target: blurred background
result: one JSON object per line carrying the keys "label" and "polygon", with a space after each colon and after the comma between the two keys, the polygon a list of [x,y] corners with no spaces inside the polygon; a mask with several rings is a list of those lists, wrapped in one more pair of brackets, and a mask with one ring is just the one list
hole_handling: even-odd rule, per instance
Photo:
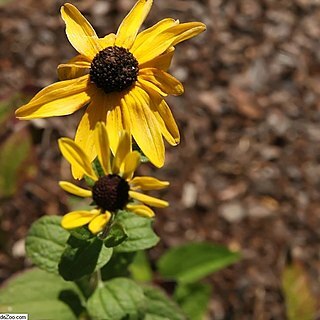
{"label": "blurred background", "polygon": [[[185,89],[184,96],[167,99],[181,129],[182,141],[178,147],[168,147],[165,167],[159,171],[148,165],[140,168],[140,174],[151,174],[171,182],[170,188],[160,194],[172,204],[167,210],[158,210],[155,222],[155,228],[162,242],[148,254],[154,262],[167,248],[191,241],[206,241],[222,244],[233,250],[241,250],[243,258],[240,262],[207,278],[214,286],[208,319],[227,320],[253,319],[257,320],[286,319],[282,275],[287,264],[293,263],[300,266],[302,280],[307,282],[311,295],[319,302],[320,290],[320,98],[320,0],[176,0],[166,1],[154,0],[154,5],[144,25],[148,26],[166,17],[173,17],[182,21],[203,21],[207,26],[207,32],[178,46],[170,72],[183,82]],[[19,121],[14,118],[14,110],[27,101],[39,90],[57,80],[56,67],[76,54],[67,40],[59,11],[63,1],[51,0],[0,0],[0,245],[0,283],[31,264],[25,258],[23,239],[32,222],[44,214],[64,214],[79,204],[59,189],[57,181],[71,178],[68,165],[61,157],[57,147],[57,138],[64,136],[72,137],[83,110],[71,116],[30,121]],[[133,0],[70,1],[77,6],[92,24],[100,37],[116,30],[122,19],[134,4]],[[320,319],[319,311],[313,318]]]}

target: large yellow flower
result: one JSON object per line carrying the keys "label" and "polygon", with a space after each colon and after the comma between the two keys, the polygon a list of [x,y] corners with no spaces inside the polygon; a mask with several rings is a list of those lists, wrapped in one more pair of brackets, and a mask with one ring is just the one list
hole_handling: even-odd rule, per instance
{"label": "large yellow flower", "polygon": [[66,191],[72,194],[82,197],[91,197],[95,204],[95,208],[89,211],[85,210],[71,212],[65,215],[62,220],[62,226],[67,229],[71,229],[89,224],[88,225],[90,231],[95,234],[101,231],[109,221],[112,215],[118,210],[125,209],[143,217],[153,217],[155,212],[148,206],[161,207],[168,207],[168,202],[141,193],[140,190],[153,190],[165,188],[170,184],[166,181],[161,181],[155,178],[146,176],[140,177],[133,177],[134,172],[140,162],[140,154],[136,151],[131,151],[131,139],[127,132],[123,131],[120,136],[119,141],[114,158],[110,152],[109,141],[105,125],[98,122],[94,131],[94,139],[93,144],[95,148],[102,171],[97,174],[97,170],[93,169],[91,162],[88,156],[78,144],[69,138],[63,138],[59,139],[59,147],[64,157],[82,174],[92,179],[94,183],[91,190],[84,189],[69,182],[65,181],[60,181],[60,186]]}
{"label": "large yellow flower", "polygon": [[[88,154],[90,160],[94,159],[96,154],[91,142],[95,124],[99,121],[107,123],[107,129],[110,139],[112,151],[118,143],[118,132],[124,129],[132,135],[140,148],[153,164],[160,168],[163,164],[165,151],[162,136],[172,145],[178,144],[180,140],[179,131],[169,108],[163,98],[168,95],[179,95],[183,93],[183,86],[179,81],[166,72],[170,65],[175,45],[200,33],[205,30],[205,25],[198,22],[182,23],[169,17],[137,34],[151,8],[152,0],[139,0],[122,22],[116,34],[111,33],[103,38],[99,38],[90,24],[73,5],[66,3],[61,9],[62,17],[66,24],[66,34],[73,47],[78,51],[79,55],[72,59],[67,63],[58,66],[58,74],[61,81],[53,84],[43,89],[27,104],[19,108],[16,112],[16,116],[20,119],[29,119],[68,115],[89,104],[77,129],[75,140]],[[73,168],[74,177],[81,178],[80,172]]]}

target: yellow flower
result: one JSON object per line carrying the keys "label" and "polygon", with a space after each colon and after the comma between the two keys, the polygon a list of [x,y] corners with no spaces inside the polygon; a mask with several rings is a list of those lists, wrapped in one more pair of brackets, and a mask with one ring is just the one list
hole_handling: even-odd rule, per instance
{"label": "yellow flower", "polygon": [[63,138],[59,139],[59,146],[63,155],[71,165],[77,168],[77,170],[94,181],[92,190],[87,190],[66,181],[59,181],[60,186],[66,191],[77,196],[87,198],[92,198],[96,206],[94,209],[89,211],[85,210],[71,212],[65,215],[62,220],[62,226],[66,229],[71,229],[89,224],[88,225],[90,231],[95,234],[101,231],[109,221],[113,213],[123,209],[127,210],[144,217],[153,217],[155,212],[148,206],[161,207],[168,207],[168,202],[144,194],[138,191],[163,189],[170,184],[166,181],[161,181],[155,178],[146,176],[140,177],[133,177],[133,174],[140,162],[140,154],[136,151],[131,151],[131,139],[127,132],[123,131],[120,136],[118,145],[112,161],[110,160],[112,157],[109,146],[109,141],[105,125],[100,122],[98,122],[94,131],[94,140],[93,142],[103,174],[98,174],[93,168],[89,157],[77,143],[68,138]]}
{"label": "yellow flower", "polygon": [[[180,23],[176,20],[167,18],[137,34],[151,8],[152,0],[139,0],[124,19],[118,29],[117,34],[109,34],[103,38],[99,38],[90,24],[73,5],[66,3],[61,9],[62,17],[66,24],[66,33],[70,42],[79,54],[68,62],[58,66],[58,74],[61,81],[53,84],[43,89],[27,104],[19,108],[16,112],[16,116],[20,119],[30,119],[69,115],[89,104],[78,127],[75,138],[76,143],[86,151],[91,161],[95,158],[96,154],[90,143],[96,123],[100,121],[106,123],[113,152],[118,142],[118,131],[127,130],[133,137],[140,148],[153,164],[160,168],[164,163],[164,145],[162,136],[172,145],[178,144],[180,140],[179,132],[176,123],[168,106],[164,99],[168,95],[179,95],[183,93],[183,87],[181,83],[167,72],[173,56],[175,45],[197,35],[205,30],[205,25],[199,22]],[[81,178],[80,172],[73,168],[74,177]]]}

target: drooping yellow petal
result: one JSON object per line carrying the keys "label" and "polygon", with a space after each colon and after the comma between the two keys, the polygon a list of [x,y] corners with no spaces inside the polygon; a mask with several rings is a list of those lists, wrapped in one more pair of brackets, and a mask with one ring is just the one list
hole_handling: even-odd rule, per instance
{"label": "drooping yellow petal", "polygon": [[110,46],[114,46],[116,37],[117,36],[113,33],[111,33],[107,35],[103,38],[99,38],[98,41],[103,49],[104,49]]}
{"label": "drooping yellow petal", "polygon": [[83,226],[89,223],[89,222],[100,214],[99,210],[83,211],[85,210],[81,211],[74,211],[69,213],[62,217],[61,224],[63,228],[68,229],[72,229]]}
{"label": "drooping yellow petal", "polygon": [[155,216],[154,211],[150,208],[144,205],[132,204],[127,204],[126,208],[130,211],[140,216],[148,218],[151,218]]}
{"label": "drooping yellow petal", "polygon": [[165,30],[179,23],[179,21],[171,18],[167,18],[160,21],[154,25],[146,29],[137,35],[137,36],[130,50],[133,54],[145,41],[152,39],[153,39],[159,34]]}
{"label": "drooping yellow petal", "polygon": [[132,135],[140,148],[153,164],[158,167],[162,167],[164,163],[165,152],[164,145],[160,129],[156,117],[150,109],[150,106],[152,102],[148,94],[142,89],[137,86],[135,86],[126,97],[126,105],[127,103],[130,119],[130,124]]}
{"label": "drooping yellow petal", "polygon": [[128,154],[130,153],[131,149],[131,136],[125,131],[121,131],[117,134],[119,135],[118,145],[116,149],[115,155],[112,167],[112,172],[116,174],[120,173],[120,169],[123,165],[125,159]]}
{"label": "drooping yellow petal", "polygon": [[123,169],[122,167],[121,169],[122,177],[125,179],[131,179],[137,167],[139,166],[140,162],[140,156],[139,152],[135,151],[128,153],[124,161]]}
{"label": "drooping yellow petal", "polygon": [[95,146],[99,161],[103,169],[105,174],[110,174],[111,172],[110,157],[110,150],[108,137],[105,124],[102,122],[98,122],[95,129]]}
{"label": "drooping yellow petal", "polygon": [[151,60],[143,64],[139,65],[140,70],[142,70],[144,68],[155,68],[160,69],[166,71],[169,69],[174,53],[175,48],[174,47],[170,47],[168,50],[159,56],[158,56]]}
{"label": "drooping yellow petal", "polygon": [[[93,97],[91,102],[84,114],[81,120],[77,129],[75,137],[75,141],[86,153],[91,163],[97,155],[96,149],[93,142],[94,140],[94,129],[97,122],[106,122],[106,117],[107,112],[110,107],[107,96],[104,92],[99,90],[97,94]],[[75,179],[81,179],[83,175],[76,167],[72,166],[72,174]]]}
{"label": "drooping yellow petal", "polygon": [[75,79],[57,82],[43,89],[38,93],[34,97],[30,102],[16,110],[15,115],[16,113],[17,118],[25,120],[29,119],[50,117],[53,116],[61,116],[71,114],[78,110],[90,101],[91,97],[95,90],[95,89],[89,82],[89,76],[87,75]]}
{"label": "drooping yellow petal", "polygon": [[174,146],[180,143],[180,137],[179,130],[173,116],[169,107],[163,98],[157,93],[149,88],[145,88],[151,97],[151,102],[150,107],[157,120],[162,134],[169,144]]}
{"label": "drooping yellow petal", "polygon": [[163,208],[168,207],[169,203],[166,201],[153,197],[147,195],[134,191],[129,191],[129,196],[132,198],[151,206],[156,207]]}
{"label": "drooping yellow petal", "polygon": [[139,189],[144,190],[157,190],[165,188],[169,186],[169,182],[167,181],[162,181],[157,179],[153,177],[145,176],[141,176],[143,177],[135,176],[130,182],[130,188],[133,190]]}
{"label": "drooping yellow petal", "polygon": [[118,29],[116,39],[115,45],[129,49],[130,49],[142,24],[143,23],[151,8],[153,0],[138,0],[135,5],[124,19]]}
{"label": "drooping yellow petal", "polygon": [[66,33],[69,40],[73,47],[81,54],[87,57],[92,60],[99,51],[103,49],[100,44],[97,37],[96,33],[90,24],[82,14],[78,10],[76,7],[69,3],[67,3],[61,7],[61,15],[66,25]]}
{"label": "drooping yellow petal", "polygon": [[109,221],[111,217],[111,216],[110,212],[107,211],[103,214],[101,214],[95,217],[90,223],[88,227],[90,231],[94,234],[96,234],[102,230]]}
{"label": "drooping yellow petal", "polygon": [[92,197],[92,192],[91,190],[87,190],[77,186],[69,182],[65,181],[60,181],[59,184],[60,187],[64,190],[74,195],[85,198],[90,197]]}
{"label": "drooping yellow petal", "polygon": [[121,95],[118,93],[111,93],[108,98],[109,102],[112,106],[109,111],[107,115],[107,119],[106,126],[110,144],[110,147],[113,153],[115,154],[119,141],[119,133],[124,130],[124,122],[121,104]]}
{"label": "drooping yellow petal", "polygon": [[68,138],[60,138],[58,142],[59,142],[59,147],[61,151],[61,152],[67,161],[71,164],[72,168],[76,168],[81,173],[86,175],[94,180],[98,180],[91,166],[91,163],[88,157],[81,147],[77,145],[74,141]]}
{"label": "drooping yellow petal", "polygon": [[184,90],[182,84],[174,77],[164,71],[154,68],[145,68],[141,70],[140,69],[138,79],[142,79],[146,80],[150,82],[159,88],[164,92],[168,94],[175,95],[180,95],[182,94]]}
{"label": "drooping yellow petal", "polygon": [[190,22],[176,25],[161,32],[157,37],[147,40],[136,49],[133,53],[139,64],[143,64],[151,60],[160,55],[176,43],[181,41],[186,40],[197,35],[205,30],[205,25],[199,22]]}
{"label": "drooping yellow petal", "polygon": [[70,60],[68,62],[64,64],[60,64],[57,69],[58,76],[59,80],[67,80],[74,79],[80,77],[89,73],[90,66],[90,62],[87,57],[81,55],[77,55],[77,56]]}

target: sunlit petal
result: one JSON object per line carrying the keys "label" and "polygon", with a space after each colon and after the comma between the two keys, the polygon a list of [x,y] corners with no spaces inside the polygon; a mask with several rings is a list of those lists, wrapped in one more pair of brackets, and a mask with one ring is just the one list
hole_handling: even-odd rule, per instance
{"label": "sunlit petal", "polygon": [[98,122],[95,129],[95,146],[99,161],[103,169],[105,174],[110,174],[111,172],[110,159],[110,153],[109,142],[105,124],[101,123],[103,122]]}
{"label": "sunlit petal", "polygon": [[85,198],[90,197],[92,197],[92,191],[90,190],[84,189],[73,184],[69,182],[65,181],[60,181],[59,184],[60,187],[64,190],[74,195]]}
{"label": "sunlit petal", "polygon": [[[97,155],[96,149],[93,142],[94,140],[94,130],[96,123],[100,121],[106,123],[106,117],[107,112],[110,107],[107,96],[101,91],[99,90],[98,94],[93,97],[92,101],[86,110],[80,122],[76,132],[75,139],[76,143],[85,151],[91,163]],[[82,178],[83,174],[77,170],[73,165],[72,167],[72,173],[74,178],[78,179]]]}
{"label": "sunlit petal", "polygon": [[168,94],[175,95],[180,95],[182,94],[184,90],[182,84],[174,77],[168,73],[164,71],[154,68],[146,68],[139,71],[139,78],[146,80],[152,83],[162,90],[164,92]]}
{"label": "sunlit petal", "polygon": [[162,181],[157,179],[153,177],[145,176],[141,176],[143,177],[135,176],[130,182],[130,188],[133,190],[137,189],[146,190],[156,190],[165,188],[170,185],[168,181]]}
{"label": "sunlit petal", "polygon": [[153,197],[147,195],[134,191],[129,191],[129,196],[132,198],[151,206],[156,207],[163,208],[168,207],[169,203],[166,201]]}
{"label": "sunlit petal", "polygon": [[145,41],[149,41],[165,30],[179,23],[178,21],[171,18],[167,18],[160,21],[154,25],[144,30],[140,33],[137,36],[130,50],[133,54]]}
{"label": "sunlit petal", "polygon": [[197,35],[205,30],[205,25],[201,23],[197,22],[190,22],[176,25],[161,32],[157,37],[148,39],[135,50],[134,54],[135,58],[139,61],[139,64],[143,64],[151,60],[160,55],[164,52],[170,47],[177,43],[188,39]]}
{"label": "sunlit petal", "polygon": [[122,177],[125,179],[131,179],[135,171],[139,165],[140,163],[140,156],[139,152],[135,151],[128,153],[124,161],[123,169],[122,167],[121,169]]}
{"label": "sunlit petal", "polygon": [[94,30],[90,24],[82,14],[78,10],[76,7],[69,3],[67,3],[61,7],[61,15],[66,25],[66,33],[69,40],[73,47],[81,54],[91,59],[91,61],[99,51],[103,49],[100,44],[97,36]]}
{"label": "sunlit petal", "polygon": [[87,57],[80,55],[78,55],[66,63],[62,64],[59,65],[57,69],[58,75],[59,80],[68,80],[77,78],[85,75],[89,73],[90,66],[90,62]]}
{"label": "sunlit petal", "polygon": [[89,159],[86,154],[81,147],[80,147],[72,140],[68,138],[60,138],[59,141],[59,145],[61,152],[67,161],[75,168],[81,173],[86,175],[94,180],[98,180],[91,166],[90,160]]}
{"label": "sunlit petal", "polygon": [[119,142],[119,133],[124,130],[124,122],[122,109],[121,104],[121,94],[117,93],[113,93],[108,96],[108,104],[109,102],[111,107],[112,106],[109,110],[107,117],[106,127],[107,129],[109,139],[110,147],[113,153],[115,153]]}
{"label": "sunlit petal", "polygon": [[57,82],[43,89],[37,94],[34,97],[30,102],[16,110],[15,114],[19,119],[28,120],[26,119],[42,118],[54,116],[61,116],[71,114],[78,110],[89,102],[93,93],[95,92],[95,88],[89,83],[89,76],[85,74],[85,76],[75,79]]}
{"label": "sunlit petal", "polygon": [[101,214],[95,217],[90,223],[88,227],[90,231],[94,234],[96,234],[102,230],[109,221],[111,217],[111,216],[110,212],[107,211],[103,214]]}
{"label": "sunlit petal", "polygon": [[103,49],[108,47],[110,46],[114,46],[115,41],[116,37],[117,36],[113,33],[111,33],[107,35],[103,38],[99,38],[98,41]]}
{"label": "sunlit petal", "polygon": [[120,172],[120,169],[122,166],[126,157],[131,150],[131,138],[128,133],[129,132],[124,131],[120,131],[119,134],[118,146],[117,146],[114,159],[112,168],[112,172],[116,174]]}
{"label": "sunlit petal", "polygon": [[159,56],[158,56],[151,60],[146,62],[146,63],[139,65],[140,70],[142,70],[144,68],[157,68],[166,71],[168,70],[171,64],[172,59],[174,54],[174,47],[170,47],[168,50]]}
{"label": "sunlit petal", "polygon": [[165,154],[164,145],[160,129],[156,118],[150,108],[152,102],[150,97],[144,90],[136,86],[126,97],[126,104],[131,107],[129,111],[130,119],[130,125],[133,137],[143,152],[155,166],[162,167],[164,163],[164,158]]}
{"label": "sunlit petal", "polygon": [[142,24],[143,23],[151,8],[153,0],[138,0],[135,5],[132,9],[123,20],[121,24],[118,29],[115,45],[126,48],[130,49]]}
{"label": "sunlit petal", "polygon": [[67,214],[62,217],[61,224],[63,228],[67,229],[71,229],[83,226],[87,224],[93,219],[99,215],[101,213],[97,210],[86,211],[82,210],[84,211],[74,211]]}
{"label": "sunlit petal", "polygon": [[155,216],[154,211],[150,208],[144,205],[134,204],[127,204],[126,208],[130,211],[140,216],[148,218],[151,218]]}

